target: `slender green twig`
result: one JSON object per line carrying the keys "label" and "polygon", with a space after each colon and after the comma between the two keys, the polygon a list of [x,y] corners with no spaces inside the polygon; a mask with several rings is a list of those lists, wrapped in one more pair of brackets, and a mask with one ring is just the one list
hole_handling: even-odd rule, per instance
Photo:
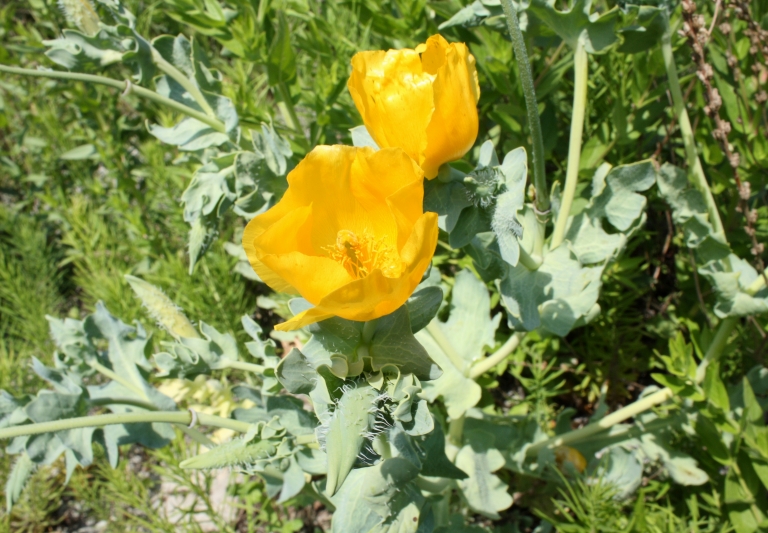
{"label": "slender green twig", "polygon": [[439,326],[435,321],[431,321],[425,328],[448,357],[456,368],[461,372],[464,373],[466,364],[463,358],[458,353],[442,331]]}
{"label": "slender green twig", "polygon": [[[160,411],[154,412],[148,411],[139,413],[109,414],[65,419],[40,423],[23,425],[0,429],[0,440],[14,438],[20,436],[55,432],[86,427],[97,427],[135,423],[173,423],[187,426],[192,422],[193,416],[190,412],[169,411]],[[251,426],[249,423],[203,413],[196,413],[197,421],[202,425],[229,429],[243,433],[248,431]]]}
{"label": "slender green twig", "polygon": [[550,208],[549,192],[546,181],[543,140],[534,83],[530,63],[523,36],[521,31],[516,9],[510,0],[501,0],[502,8],[506,17],[507,25],[512,41],[515,54],[519,69],[519,75],[525,99],[529,127],[531,135],[534,182],[536,193],[536,209],[541,214],[548,213]]}
{"label": "slender green twig", "polygon": [[497,351],[486,358],[479,361],[471,368],[469,377],[474,379],[480,376],[503,361],[507,357],[518,347],[524,335],[523,333],[513,333],[509,338]]}
{"label": "slender green twig", "polygon": [[583,131],[586,107],[588,72],[588,57],[583,41],[579,38],[574,54],[574,95],[566,176],[561,203],[550,243],[550,250],[557,248],[563,241],[565,234],[567,222],[573,201],[578,179]]}
{"label": "slender green twig", "polygon": [[673,102],[674,111],[677,118],[685,150],[686,159],[693,184],[703,195],[706,203],[710,221],[715,231],[727,242],[723,224],[716,204],[697,153],[693,129],[686,109],[682,90],[679,81],[671,43],[671,27],[668,12],[665,16],[666,20],[666,29],[662,37],[661,47]]}
{"label": "slender green twig", "polygon": [[[553,448],[582,441],[611,427],[665,402],[674,396],[674,392],[670,389],[665,387],[637,401],[602,418],[598,421],[579,429],[532,445],[526,451],[527,457],[535,457],[539,451],[545,448]],[[730,335],[737,323],[737,318],[726,318],[719,325],[714,339],[697,369],[695,380],[697,384],[704,380],[707,367],[720,356]]]}
{"label": "slender green twig", "polygon": [[106,377],[122,385],[129,390],[140,396],[145,400],[149,400],[145,391],[129,381],[120,376],[110,369],[100,364],[95,359],[88,362],[89,366]]}
{"label": "slender green twig", "polygon": [[216,118],[215,113],[206,99],[198,87],[186,76],[173,65],[165,60],[159,52],[153,47],[151,47],[153,61],[160,70],[172,78],[186,90],[209,117]]}
{"label": "slender green twig", "polygon": [[525,250],[521,243],[519,250],[520,252],[519,259],[520,263],[530,270],[537,270],[541,266],[542,262],[541,257],[537,255],[531,254]]}
{"label": "slender green twig", "polygon": [[303,445],[314,444],[318,442],[316,436],[313,432],[312,434],[303,435],[299,435],[295,437],[295,443],[299,445]]}
{"label": "slender green twig", "polygon": [[224,133],[226,129],[224,124],[219,120],[148,89],[126,81],[115,80],[107,77],[80,73],[45,70],[38,70],[12,67],[5,65],[0,65],[0,72],[29,76],[76,81],[105,85],[132,93],[172,109],[211,126],[214,130]]}
{"label": "slender green twig", "polygon": [[[155,405],[145,402],[128,398],[97,398],[95,399],[89,399],[88,403],[92,406],[127,405],[142,408],[151,411],[158,411]],[[209,448],[213,448],[215,445],[208,437],[195,429],[183,426],[180,426],[180,430],[195,441]]]}
{"label": "slender green twig", "polygon": [[259,374],[263,374],[265,370],[265,366],[261,365],[239,361],[225,361],[226,368],[236,369]]}

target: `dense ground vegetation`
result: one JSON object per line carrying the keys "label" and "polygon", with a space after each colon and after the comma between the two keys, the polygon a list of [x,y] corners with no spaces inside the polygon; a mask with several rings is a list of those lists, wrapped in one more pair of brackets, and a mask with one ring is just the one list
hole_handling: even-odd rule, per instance
{"label": "dense ground vegetation", "polygon": [[[189,276],[188,230],[179,201],[197,166],[179,150],[150,136],[144,122],[172,123],[165,109],[108,87],[4,74],[0,75],[0,390],[33,394],[42,383],[29,369],[32,356],[49,364],[54,348],[46,316],[84,318],[99,300],[124,321],[142,320],[159,343],[170,336],[148,316],[123,276],[134,274],[160,287],[193,319],[202,318],[217,330],[233,334],[241,344],[248,340],[239,318],[250,314],[268,332],[285,312],[285,301],[246,275],[237,248],[244,223],[231,212],[225,214],[217,237]],[[271,123],[290,143],[293,165],[317,144],[351,143],[349,129],[362,123],[346,87],[352,55],[361,50],[413,47],[438,31],[438,26],[465,7],[461,0],[233,0],[225,2],[194,0],[127,0],[124,4],[138,16],[137,27],[144,35],[192,34],[224,76],[223,93],[236,103],[241,124]],[[696,271],[695,260],[657,187],[648,190],[647,222],[630,239],[626,253],[605,271],[598,319],[563,338],[530,333],[511,357],[483,377],[482,407],[512,413],[535,413],[542,427],[553,429],[561,413],[575,414],[574,424],[629,403],[667,367],[660,357],[678,333],[696,345],[720,319],[713,313],[714,291]],[[191,478],[176,465],[191,454],[183,438],[158,451],[126,446],[115,470],[100,456],[92,467],[76,470],[66,485],[64,461],[37,470],[15,507],[0,511],[0,531],[198,531],[208,526],[223,531],[321,531],[330,524],[327,509],[301,496],[278,506],[257,477],[239,477],[217,493],[230,502],[226,513],[211,495],[218,476],[214,470]],[[736,1],[701,2],[697,13],[713,25],[704,60],[715,71],[713,80],[703,84],[696,72],[704,68],[684,35],[673,33],[674,53],[701,157],[733,250],[761,270],[768,229],[768,162],[767,51],[768,0]],[[475,528],[450,531],[547,531],[547,522],[560,531],[732,531],[724,500],[725,474],[692,430],[675,433],[674,446],[695,458],[710,480],[699,486],[681,486],[659,469],[646,468],[641,487],[628,498],[618,498],[611,483],[586,483],[570,473],[558,485],[504,472],[515,502],[495,523],[475,515]],[[611,51],[590,61],[588,102],[577,202],[587,203],[592,172],[603,161],[618,165],[645,159],[685,166],[685,154],[668,88],[660,46],[633,55]],[[525,105],[512,49],[506,34],[488,20],[476,27],[453,26],[440,31],[449,40],[467,42],[476,59],[481,84],[479,146],[489,138],[501,153],[529,144]],[[564,182],[572,101],[572,51],[546,32],[528,43],[539,102],[549,180]],[[0,4],[0,63],[29,68],[52,66],[42,41],[56,38],[68,24],[58,5],[50,0]],[[719,366],[724,383],[736,386],[754,366],[765,366],[768,337],[767,317],[759,315],[739,321]],[[238,377],[225,370],[212,381],[188,382],[173,392],[183,405],[216,404],[226,410]],[[295,78],[274,82],[270,57],[281,23],[288,26],[296,63]],[[470,256],[449,246],[443,234],[433,263],[446,276],[473,265]],[[724,101],[718,115],[731,124],[728,133],[706,108],[713,83]],[[738,153],[737,186],[732,166],[716,135],[726,135],[732,155]],[[0,452],[0,480],[7,480],[14,457]],[[685,27],[681,7],[671,6],[673,28]],[[495,285],[489,284],[495,312],[503,312]],[[130,76],[123,66],[108,71],[117,80]],[[291,338],[281,335],[281,350],[290,349]],[[604,11],[618,2],[594,2]],[[755,504],[765,505],[764,487]]]}

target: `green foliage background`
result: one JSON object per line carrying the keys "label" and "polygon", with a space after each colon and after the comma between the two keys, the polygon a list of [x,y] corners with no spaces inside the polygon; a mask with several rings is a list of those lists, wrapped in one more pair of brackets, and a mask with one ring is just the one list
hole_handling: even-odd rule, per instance
{"label": "green foliage background", "polygon": [[[171,164],[180,152],[148,135],[144,118],[170,126],[171,115],[147,102],[132,98],[121,99],[112,88],[5,75],[0,77],[0,389],[33,393],[41,384],[27,366],[32,355],[48,363],[53,350],[45,314],[83,318],[101,299],[115,316],[152,325],[122,275],[135,274],[162,288],[194,320],[201,319],[245,342],[239,317],[250,313],[267,329],[279,318],[256,304],[265,287],[236,273],[237,259],[225,252],[225,242],[237,242],[243,221],[229,212],[221,226],[222,234],[189,277],[186,243],[188,229],[178,202],[194,171],[193,164]],[[199,0],[127,1],[125,6],[138,15],[138,30],[145,35],[193,33],[225,78],[224,91],[237,105],[242,124],[256,127],[265,120],[290,140],[297,161],[314,144],[350,143],[349,129],[361,123],[346,88],[350,57],[359,50],[411,47],[423,41],[464,5],[457,0],[233,0],[225,3],[238,14],[224,23],[212,3]],[[671,222],[669,208],[653,189],[649,194],[648,223],[631,239],[628,252],[605,273],[599,319],[561,339],[529,335],[510,361],[483,378],[483,406],[535,413],[543,425],[551,424],[564,408],[575,408],[580,416],[629,403],[663,366],[655,352],[666,353],[667,343],[679,330],[694,341],[711,320],[712,290],[693,273],[692,258]],[[124,450],[122,463],[113,471],[104,460],[76,474],[66,486],[62,465],[37,471],[19,504],[10,513],[0,512],[0,531],[69,531],[107,519],[109,531],[195,531],[199,527],[189,512],[175,525],[150,503],[162,479],[172,479],[192,491],[202,508],[210,504],[205,493],[175,466],[188,455],[182,438],[160,451]],[[651,473],[630,501],[612,499],[611,486],[568,481],[563,489],[504,473],[518,504],[503,515],[499,531],[532,531],[544,516],[561,531],[728,531],[722,505],[722,475],[696,439],[681,433],[678,446],[694,456],[715,481],[698,487],[682,487]],[[674,128],[660,48],[633,56],[610,52],[590,62],[590,95],[579,194],[586,203],[591,172],[605,159],[615,166],[651,157],[683,165],[683,146]],[[709,47],[725,101],[725,111],[735,128],[730,138],[743,157],[742,178],[750,182],[758,211],[757,240],[764,243],[768,234],[766,192],[768,148],[765,106],[754,99],[759,87],[744,81],[754,63],[747,38],[737,31],[725,36],[719,32]],[[443,32],[449,39],[468,42],[477,59],[482,91],[478,144],[490,138],[502,153],[528,144],[524,103],[510,44],[499,31],[483,27],[476,29],[452,28]],[[552,39],[540,38],[531,52],[539,97],[550,181],[563,181],[572,101],[571,53]],[[682,87],[691,87],[688,109],[731,245],[740,257],[751,257],[729,167],[712,135],[712,121],[703,113],[704,99],[687,46],[675,37]],[[57,4],[44,0],[4,3],[0,9],[0,63],[27,67],[50,66],[41,41],[56,38],[67,25]],[[223,531],[314,531],[324,526],[321,514],[302,499],[279,506],[267,498],[257,477],[231,487],[242,507],[236,522],[216,524]],[[309,138],[290,129],[290,119],[269,81],[269,52],[282,18],[288,25],[297,68],[296,78],[286,82]],[[737,384],[751,367],[766,363],[766,319],[759,317],[741,323],[721,365],[723,380]],[[472,265],[469,258],[445,245],[439,247],[435,263],[445,275]],[[754,19],[768,17],[768,0],[752,0]],[[87,144],[94,146],[87,159],[73,158],[71,150]],[[0,453],[0,479],[7,479],[11,458]],[[741,74],[723,62],[727,50],[735,54]],[[116,66],[109,75],[122,80],[130,75]],[[160,328],[151,328],[158,341],[168,336]],[[642,527],[629,516],[645,516]]]}

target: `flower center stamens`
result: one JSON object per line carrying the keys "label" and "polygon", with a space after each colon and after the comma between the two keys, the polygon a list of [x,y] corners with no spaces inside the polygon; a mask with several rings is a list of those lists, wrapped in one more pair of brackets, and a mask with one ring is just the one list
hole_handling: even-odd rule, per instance
{"label": "flower center stamens", "polygon": [[375,239],[366,233],[360,236],[349,230],[340,230],[337,234],[336,241],[334,245],[324,247],[323,250],[327,252],[330,258],[341,264],[353,278],[361,279],[371,274],[374,270],[379,269],[385,276],[390,278],[399,276],[403,268],[393,248],[385,243],[383,238]]}

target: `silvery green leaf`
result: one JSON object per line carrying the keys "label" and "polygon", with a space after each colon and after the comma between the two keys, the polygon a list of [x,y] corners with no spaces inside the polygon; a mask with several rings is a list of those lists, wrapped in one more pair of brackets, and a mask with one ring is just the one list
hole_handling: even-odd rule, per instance
{"label": "silvery green leaf", "polygon": [[521,265],[508,269],[506,276],[500,283],[502,301],[507,311],[510,325],[516,329],[532,330],[542,326],[550,332],[563,336],[576,326],[579,320],[583,317],[592,319],[599,310],[596,304],[601,284],[601,276],[604,266],[583,267],[564,244],[546,255],[540,268],[535,271],[530,271]]}
{"label": "silvery green leaf", "polygon": [[9,475],[5,485],[6,505],[6,512],[10,513],[13,506],[19,499],[23,490],[36,467],[35,464],[26,453],[22,453],[17,458]]}
{"label": "silvery green leaf", "polygon": [[[645,197],[637,193],[648,189],[656,182],[656,172],[651,161],[642,161],[636,163],[615,167],[610,170],[605,178],[604,187],[593,182],[593,189],[601,190],[598,195],[593,192],[590,209],[594,216],[604,216],[618,231],[626,231],[635,223],[645,208],[647,201]],[[598,172],[597,177],[602,175]]]}
{"label": "silvery green leaf", "polygon": [[135,327],[129,326],[110,314],[102,302],[98,302],[94,313],[86,318],[86,329],[94,328],[98,333],[97,337],[107,340],[109,344],[107,357],[113,371],[125,381],[132,385],[135,396],[145,402],[153,404],[161,410],[173,410],[177,407],[172,400],[149,385],[142,372],[153,370],[145,354],[149,349],[149,338],[142,326],[137,323]]}
{"label": "silvery green leaf", "polygon": [[107,27],[91,37],[78,31],[66,29],[62,30],[62,36],[58,39],[42,41],[49,48],[45,53],[53,62],[71,71],[82,72],[89,67],[102,68],[121,61],[126,50],[113,30]]}
{"label": "silvery green leaf", "polygon": [[250,129],[254,150],[258,154],[262,154],[270,171],[276,176],[285,176],[289,169],[289,159],[293,154],[289,142],[277,134],[272,125],[262,123],[260,132]]}
{"label": "silvery green leaf", "polygon": [[626,5],[623,9],[625,13],[625,19],[629,15],[633,20],[631,25],[621,29],[620,34],[623,41],[617,50],[622,53],[628,53],[632,54],[643,52],[653,47],[658,43],[666,28],[663,11],[664,7],[658,7],[646,5]]}
{"label": "silvery green leaf", "polygon": [[[401,428],[396,425],[385,433],[387,441],[389,442],[392,454],[396,457],[401,457],[411,462],[418,470],[422,469],[421,451],[412,437]],[[373,446],[375,450],[380,441],[374,441]]]}
{"label": "silvery green leaf", "polygon": [[[316,369],[321,364],[331,365],[331,355],[341,355],[351,361],[357,361],[357,349],[361,342],[363,323],[344,319],[338,317],[334,317],[311,325],[308,328],[312,336],[302,349],[302,352]],[[292,310],[295,314],[301,311],[293,305]]]}
{"label": "silvery green leaf", "polygon": [[388,365],[396,366],[402,374],[412,374],[422,380],[433,380],[438,378],[442,373],[439,366],[431,359],[424,348],[412,334],[407,306],[401,306],[398,310],[377,320],[375,330],[369,348],[369,353],[373,370],[378,371]]}
{"label": "silvery green leaf", "polygon": [[583,40],[587,53],[605,53],[620,40],[615,32],[619,14],[618,7],[603,13],[592,12],[592,0],[575,0],[568,11],[560,11],[555,8],[555,0],[532,0],[528,9],[540,19],[572,48],[575,48],[579,39]]}
{"label": "silvery green leaf", "polygon": [[[278,364],[279,358],[276,354],[276,346],[274,341],[270,339],[263,339],[263,331],[260,325],[247,315],[245,315],[240,319],[244,329],[248,335],[253,339],[245,344],[245,345],[251,355],[265,364],[273,368]],[[233,354],[236,350],[236,345],[233,338],[229,336],[232,342],[231,348]]]}
{"label": "silvery green leaf", "polygon": [[77,396],[82,395],[82,385],[78,376],[65,370],[54,369],[44,366],[36,357],[32,357],[32,370],[40,377],[53,386],[55,390],[61,394],[65,394]]}
{"label": "silvery green leaf", "polygon": [[675,482],[683,485],[692,486],[702,485],[709,480],[709,476],[702,469],[698,467],[696,462],[692,457],[678,453],[672,453],[668,459],[663,463],[672,478]]}
{"label": "silvery green leaf", "polygon": [[358,147],[369,147],[378,150],[379,148],[377,144],[368,131],[364,124],[350,129],[353,146]]}
{"label": "silvery green leaf", "polygon": [[482,24],[483,20],[493,15],[500,15],[503,13],[500,6],[487,6],[480,0],[475,0],[474,2],[464,7],[449,19],[439,25],[438,29],[443,30],[454,26],[473,27]]}
{"label": "silvery green leaf", "polygon": [[490,298],[487,287],[469,270],[465,269],[457,274],[451,295],[450,312],[448,322],[434,321],[435,326],[440,329],[459,355],[468,365],[483,357],[486,347],[493,347],[495,343],[494,335],[501,319],[500,315],[490,316]]}
{"label": "silvery green leaf", "polygon": [[485,209],[472,205],[462,209],[454,228],[450,231],[449,238],[449,243],[451,247],[456,249],[461,248],[469,244],[474,236],[479,233],[491,230],[491,217],[489,212]]}
{"label": "silvery green leaf", "polygon": [[416,335],[417,340],[423,345],[429,355],[444,372],[437,380],[424,382],[422,396],[432,403],[440,397],[445,404],[449,415],[452,419],[460,417],[469,409],[478,403],[482,395],[482,389],[475,381],[467,377],[453,365],[451,361],[434,339],[426,330],[421,330]]}
{"label": "silvery green leaf", "polygon": [[14,397],[4,390],[0,389],[0,429],[10,426],[19,425],[25,422],[28,418],[26,414],[25,407],[31,399],[28,395],[23,396],[19,398]]}
{"label": "silvery green leaf", "polygon": [[762,313],[768,310],[768,288],[764,287],[754,295],[750,295],[746,290],[757,278],[759,274],[749,263],[732,253],[723,236],[715,232],[709,220],[705,202],[701,193],[689,185],[684,170],[665,163],[658,177],[659,190],[673,209],[673,218],[678,227],[682,227],[686,244],[696,255],[698,272],[711,283],[717,298],[714,311],[719,317],[748,315]]}
{"label": "silvery green leaf", "polygon": [[446,446],[444,433],[442,427],[438,421],[433,419],[433,423],[434,429],[430,433],[414,438],[421,449],[422,458],[421,461],[422,464],[421,475],[432,477],[442,477],[452,479],[466,479],[468,475],[451,462],[446,455]]}
{"label": "silvery green leaf", "polygon": [[327,457],[324,451],[314,448],[301,448],[295,454],[296,460],[303,471],[311,475],[325,475],[327,472]]}
{"label": "silvery green leaf", "polygon": [[93,144],[88,143],[69,150],[63,153],[59,157],[59,159],[68,161],[88,159],[99,159],[99,152]]}
{"label": "silvery green leaf", "polygon": [[436,286],[427,286],[416,290],[412,296],[406,301],[406,305],[410,319],[411,331],[414,334],[424,328],[434,317],[442,304],[443,298],[443,293],[441,288]]}
{"label": "silvery green leaf", "polygon": [[[456,181],[444,182],[439,179],[425,181],[424,188],[424,210],[434,212],[438,214],[438,226],[449,233],[453,232],[456,225],[463,210],[472,205],[467,196],[467,190],[464,185]],[[451,169],[452,172],[460,172],[454,169]]]}
{"label": "silvery green leaf", "polygon": [[337,508],[333,515],[332,532],[337,533],[359,532],[364,533],[415,533],[418,527],[420,511],[424,503],[424,499],[420,492],[410,483],[418,474],[418,470],[408,459],[394,457],[383,461],[372,467],[357,469],[351,472],[345,484],[331,500]]}
{"label": "silvery green leaf", "polygon": [[513,502],[511,495],[507,492],[507,485],[497,476],[492,473],[503,467],[505,463],[504,457],[498,450],[488,446],[487,440],[480,438],[479,432],[474,432],[472,441],[460,449],[456,457],[456,466],[468,474],[468,478],[457,482],[462,496],[471,509],[490,518],[495,519],[500,518],[498,512],[509,508]]}
{"label": "silvery green leaf", "polygon": [[197,218],[192,222],[188,236],[189,269],[188,270],[189,275],[193,274],[195,265],[208,249],[219,234],[217,221],[212,217],[209,216]]}
{"label": "silvery green leaf", "polygon": [[599,479],[604,483],[613,485],[617,489],[616,499],[625,499],[635,492],[641,483],[643,470],[639,461],[631,454],[623,449],[619,446],[615,446],[610,448],[606,459],[603,460],[598,467],[593,477]]}
{"label": "silvery green leaf", "polygon": [[299,350],[294,348],[289,354],[282,359],[276,368],[276,376],[285,389],[292,394],[307,394],[313,390],[316,384],[317,374],[314,368]]}
{"label": "silvery green leaf", "polygon": [[58,351],[55,357],[66,367],[71,368],[79,374],[84,375],[93,374],[92,370],[87,363],[98,358],[98,352],[85,328],[84,321],[67,318],[62,320],[48,315],[46,317],[49,324],[50,333],[57,347]]}
{"label": "silvery green leaf", "polygon": [[65,452],[66,448],[56,434],[50,433],[45,433],[28,437],[25,444],[25,449],[27,454],[33,462],[44,465],[50,465],[58,459]]}
{"label": "silvery green leaf", "polygon": [[[233,418],[254,424],[261,422],[267,423],[275,417],[279,417],[280,423],[290,435],[308,435],[314,433],[318,421],[314,414],[305,409],[301,400],[290,396],[274,396],[264,395],[261,402],[252,408],[237,408],[233,413]],[[247,386],[238,386],[233,390],[237,396],[242,397]]]}
{"label": "silvery green leaf", "polygon": [[26,413],[30,420],[37,423],[45,422],[67,418],[74,418],[78,416],[85,416],[87,409],[82,393],[74,394],[64,394],[57,392],[46,390],[41,390],[38,394],[36,398],[26,405]]}
{"label": "silvery green leaf", "polygon": [[193,151],[202,150],[214,146],[219,146],[229,141],[229,136],[215,130],[209,125],[190,117],[184,117],[181,121],[172,127],[168,128],[154,124],[148,124],[148,131],[159,140],[170,145],[177,146],[182,150],[189,151]]}

